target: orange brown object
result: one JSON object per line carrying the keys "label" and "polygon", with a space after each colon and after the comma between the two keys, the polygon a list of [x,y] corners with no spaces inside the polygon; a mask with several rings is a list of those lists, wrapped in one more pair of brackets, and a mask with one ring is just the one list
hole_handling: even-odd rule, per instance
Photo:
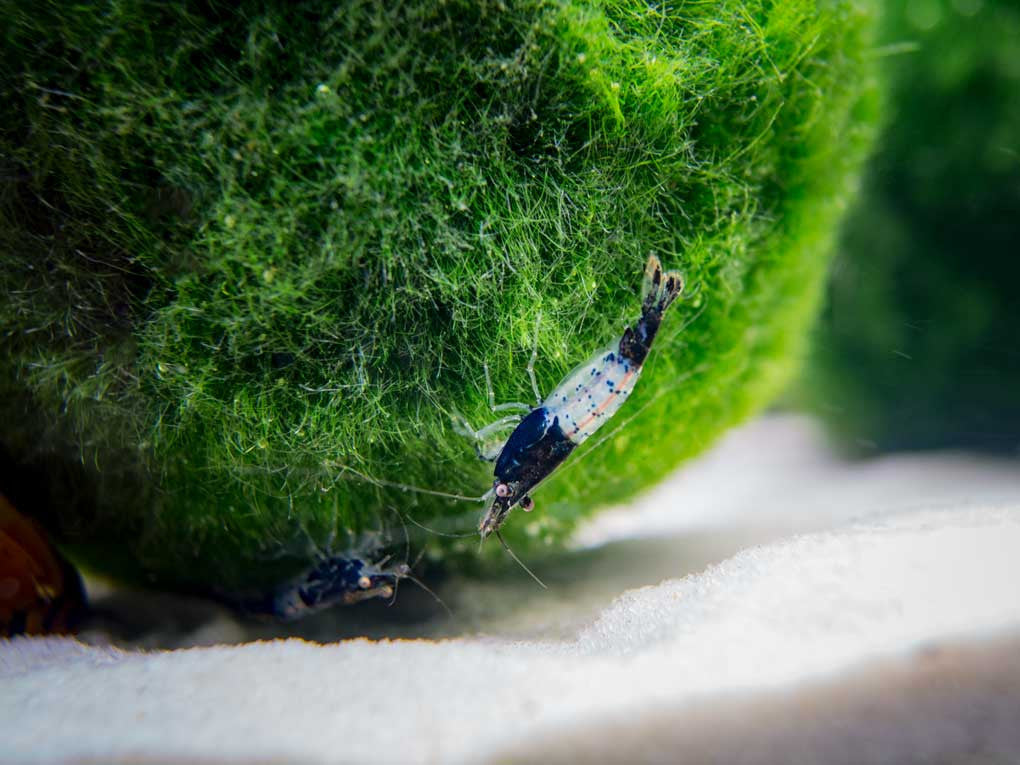
{"label": "orange brown object", "polygon": [[0,494],[0,635],[69,633],[84,609],[84,597],[80,578],[71,565],[53,548],[39,524],[20,513]]}

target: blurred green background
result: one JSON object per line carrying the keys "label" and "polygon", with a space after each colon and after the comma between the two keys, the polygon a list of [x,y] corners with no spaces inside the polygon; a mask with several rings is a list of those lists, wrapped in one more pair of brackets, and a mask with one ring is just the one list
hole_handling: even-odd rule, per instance
{"label": "blurred green background", "polygon": [[830,283],[827,306],[815,335],[814,356],[805,379],[808,407],[824,417],[847,450],[864,455],[888,450],[954,447],[1013,453],[1020,447],[1020,231],[1020,5],[1002,0],[909,0],[884,4],[879,54],[886,91],[885,124],[865,176],[860,199],[846,219]]}

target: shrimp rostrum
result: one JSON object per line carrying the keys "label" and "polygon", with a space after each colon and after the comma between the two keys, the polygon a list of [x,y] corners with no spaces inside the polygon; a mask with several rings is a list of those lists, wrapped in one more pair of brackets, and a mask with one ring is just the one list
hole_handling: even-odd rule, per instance
{"label": "shrimp rostrum", "polygon": [[[653,254],[647,261],[643,286],[641,315],[615,342],[598,352],[568,375],[543,400],[539,394],[533,371],[535,352],[528,367],[537,402],[535,407],[524,404],[492,405],[495,411],[519,407],[528,410],[527,414],[507,416],[476,432],[461,419],[457,420],[458,430],[482,443],[502,428],[515,427],[498,449],[486,452],[479,448],[479,456],[495,463],[493,486],[486,495],[489,505],[479,524],[479,531],[483,539],[498,531],[516,506],[528,511],[534,507],[530,492],[561,465],[574,449],[592,435],[618,411],[633,390],[666,311],[683,290],[683,279],[678,272],[663,272],[659,259]],[[494,404],[489,385],[490,404]]]}

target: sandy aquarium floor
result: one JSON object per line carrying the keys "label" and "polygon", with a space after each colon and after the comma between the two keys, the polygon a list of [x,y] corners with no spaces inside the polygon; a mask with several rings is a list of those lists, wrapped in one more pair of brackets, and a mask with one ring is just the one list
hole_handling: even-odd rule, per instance
{"label": "sandy aquarium floor", "polygon": [[448,578],[438,586],[450,616],[425,594],[405,586],[395,608],[380,603],[318,615],[293,631],[239,622],[217,607],[195,601],[97,591],[106,620],[76,640],[0,641],[0,762],[524,762],[625,761],[779,763],[1020,763],[1020,462],[959,454],[905,455],[855,463],[834,456],[810,420],[772,415],[734,432],[717,448],[629,507],[609,510],[579,532],[570,551],[534,565],[550,589],[541,590],[519,570],[486,581]]}

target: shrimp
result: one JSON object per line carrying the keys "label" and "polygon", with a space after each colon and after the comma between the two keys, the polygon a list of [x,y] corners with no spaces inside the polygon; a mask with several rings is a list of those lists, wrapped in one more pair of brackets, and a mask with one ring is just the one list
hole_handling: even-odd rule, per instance
{"label": "shrimp", "polygon": [[405,525],[405,561],[393,563],[391,554],[385,554],[387,534],[381,531],[361,535],[346,551],[336,552],[316,549],[313,561],[305,570],[290,579],[277,584],[268,590],[244,592],[217,591],[218,598],[250,616],[280,622],[291,622],[313,613],[338,605],[350,605],[376,598],[388,599],[394,603],[400,582],[407,579],[427,593],[449,614],[450,610],[439,596],[414,575],[413,571],[424,555],[423,549],[415,561],[409,562],[410,542]]}
{"label": "shrimp", "polygon": [[524,416],[508,415],[475,432],[460,417],[454,422],[458,430],[482,443],[499,430],[515,425],[509,436],[497,450],[486,453],[479,449],[480,458],[495,462],[493,486],[484,497],[489,504],[477,528],[483,540],[500,529],[514,507],[519,505],[526,513],[535,507],[530,492],[557,469],[578,446],[591,436],[620,409],[634,388],[666,311],[683,290],[683,277],[677,272],[663,272],[659,259],[653,254],[648,259],[644,275],[642,311],[634,325],[625,329],[620,338],[596,353],[564,378],[543,400],[533,374],[535,351],[528,367],[537,403],[534,407],[518,403],[494,405],[489,383],[490,402],[494,411],[522,408],[530,411]]}
{"label": "shrimp", "polygon": [[402,564],[389,568],[385,567],[386,561],[373,562],[353,552],[342,555],[330,555],[321,559],[298,577],[277,587],[259,609],[248,606],[248,611],[267,613],[279,621],[292,621],[306,614],[338,604],[349,605],[372,598],[391,598],[395,593],[398,580],[410,576],[410,566]]}

